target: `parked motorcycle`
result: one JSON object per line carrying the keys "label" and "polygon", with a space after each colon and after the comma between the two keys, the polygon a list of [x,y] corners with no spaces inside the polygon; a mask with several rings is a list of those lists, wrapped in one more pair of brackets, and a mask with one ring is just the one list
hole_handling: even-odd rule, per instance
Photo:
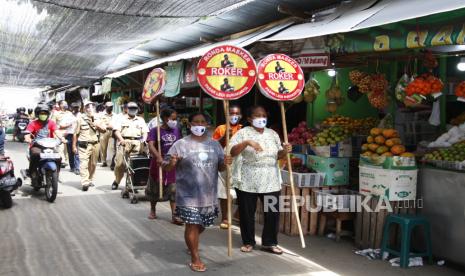
{"label": "parked motorcycle", "polygon": [[0,205],[6,208],[10,208],[12,205],[12,199],[11,192],[12,192],[22,186],[22,178],[15,178],[14,167],[13,163],[9,157],[0,156]]}
{"label": "parked motorcycle", "polygon": [[26,130],[29,123],[29,119],[24,118],[20,118],[16,120],[15,125],[16,137],[20,142],[24,142],[25,138],[26,133],[27,134]]}
{"label": "parked motorcycle", "polygon": [[[42,188],[46,189],[45,190],[45,194],[47,202],[52,202],[56,199],[58,188],[59,173],[61,164],[61,157],[58,151],[58,147],[61,143],[60,139],[52,138],[41,138],[33,141],[33,146],[41,148],[40,159],[39,164],[37,167],[37,171],[28,173],[31,178],[31,184],[36,192]],[[26,174],[25,170],[22,170],[23,177]]]}

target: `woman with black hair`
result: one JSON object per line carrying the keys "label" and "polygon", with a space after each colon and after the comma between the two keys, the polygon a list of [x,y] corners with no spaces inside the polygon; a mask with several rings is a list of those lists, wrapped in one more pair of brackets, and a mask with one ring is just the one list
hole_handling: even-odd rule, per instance
{"label": "woman with black hair", "polygon": [[226,164],[232,164],[232,158],[224,155],[223,149],[219,143],[213,140],[207,133],[207,128],[208,124],[206,115],[202,113],[195,113],[190,115],[188,120],[191,134],[174,143],[163,162],[163,166],[166,171],[176,170],[176,214],[182,219],[185,224],[185,241],[191,254],[191,262],[189,266],[193,271],[202,272],[206,270],[205,264],[201,262],[198,249],[199,245],[199,237],[206,227],[213,225],[214,219],[218,217],[218,210],[217,187],[218,171],[224,171],[226,168]]}
{"label": "woman with black hair", "polygon": [[[177,125],[177,112],[172,109],[163,109],[160,114],[162,121],[160,129],[160,136],[161,152],[158,148],[158,143],[157,130],[158,126],[151,129],[148,135],[147,139],[150,155],[151,153],[150,172],[147,187],[145,191],[147,197],[150,201],[151,205],[151,210],[148,219],[157,219],[156,210],[156,205],[158,201],[170,201],[170,205],[172,213],[172,223],[178,225],[183,225],[182,221],[174,214],[176,203],[175,205],[176,185],[176,177],[174,171],[162,173],[162,179],[163,183],[159,183],[159,167],[163,161],[163,157],[167,155],[168,151],[175,142],[182,138],[180,130]],[[163,196],[160,200],[159,185],[163,185]]]}
{"label": "woman with black hair", "polygon": [[262,235],[262,250],[276,254],[282,254],[283,251],[277,246],[278,242],[277,238],[279,227],[279,207],[275,204],[279,202],[280,191],[282,182],[278,165],[278,160],[284,157],[293,148],[288,144],[282,144],[278,134],[273,130],[266,127],[267,123],[267,113],[263,107],[259,106],[255,106],[250,108],[247,115],[247,119],[250,125],[240,130],[232,137],[231,144],[231,156],[236,157],[240,156],[242,160],[240,171],[237,177],[233,177],[233,185],[236,189],[238,199],[240,222],[241,235],[243,244],[241,248],[241,252],[251,252],[256,244],[255,239],[255,214],[258,197],[263,206],[265,202],[272,203],[265,206],[271,207],[267,210],[264,207],[264,225]]}

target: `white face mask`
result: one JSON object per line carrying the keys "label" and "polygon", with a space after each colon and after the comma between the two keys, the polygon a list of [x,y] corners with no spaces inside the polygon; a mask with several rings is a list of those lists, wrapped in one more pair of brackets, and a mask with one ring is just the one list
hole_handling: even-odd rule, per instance
{"label": "white face mask", "polygon": [[177,124],[177,121],[175,120],[168,120],[167,124],[169,128],[173,129],[176,128]]}
{"label": "white face mask", "polygon": [[252,125],[255,127],[261,129],[266,127],[267,123],[267,118],[255,118],[254,120],[253,118]]}
{"label": "white face mask", "polygon": [[240,118],[240,116],[236,115],[232,115],[234,116],[230,116],[230,122],[232,125],[236,125],[238,122]]}
{"label": "white face mask", "polygon": [[137,109],[128,109],[128,115],[131,116],[135,116],[137,113]]}
{"label": "white face mask", "polygon": [[206,127],[204,126],[191,126],[190,131],[191,129],[192,134],[194,134],[196,136],[200,136],[204,135],[205,131],[206,131]]}

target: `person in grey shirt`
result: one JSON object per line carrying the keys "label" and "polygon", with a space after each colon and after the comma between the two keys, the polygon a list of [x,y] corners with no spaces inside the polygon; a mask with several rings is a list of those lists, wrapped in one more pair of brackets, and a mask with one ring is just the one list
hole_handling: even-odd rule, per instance
{"label": "person in grey shirt", "polygon": [[189,116],[189,122],[191,134],[182,139],[175,142],[168,152],[162,165],[166,171],[176,170],[176,214],[185,224],[185,241],[190,251],[191,259],[189,266],[193,271],[201,272],[206,270],[205,264],[201,262],[198,249],[199,245],[199,237],[206,227],[213,225],[214,219],[218,217],[218,210],[217,187],[218,171],[224,171],[226,168],[226,164],[231,164],[233,159],[229,156],[225,156],[223,149],[219,143],[213,140],[207,133],[207,128],[208,122],[205,114],[201,113],[195,113]]}

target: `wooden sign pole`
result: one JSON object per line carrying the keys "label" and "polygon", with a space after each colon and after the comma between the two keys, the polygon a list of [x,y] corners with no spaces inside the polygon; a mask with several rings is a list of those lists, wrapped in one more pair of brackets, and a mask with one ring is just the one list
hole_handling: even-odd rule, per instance
{"label": "wooden sign pole", "polygon": [[[160,156],[162,154],[161,143],[161,136],[160,138],[161,133],[160,128],[161,128],[160,117],[160,109],[159,98],[157,98],[156,102],[156,106],[157,126],[157,145]],[[163,199],[163,181],[162,166],[159,166],[159,199]]]}
{"label": "wooden sign pole", "polygon": [[[290,154],[288,153],[286,154],[287,162],[287,166],[290,177],[289,176],[290,181],[291,193],[291,197],[293,208],[294,213],[295,211],[295,219],[296,217],[299,233],[299,235],[301,240],[301,244],[302,248],[306,247],[299,215],[298,208],[296,202],[294,180],[292,173],[292,168]],[[281,112],[282,122],[284,141],[287,145],[288,143],[288,135],[286,121],[286,117],[284,105],[284,102],[279,102]]]}
{"label": "wooden sign pole", "polygon": [[[227,205],[227,209],[228,231],[228,256],[231,257],[232,255],[232,200],[230,192],[231,186],[231,167],[227,163],[226,176],[226,180],[225,178],[226,183]],[[226,143],[225,147],[226,149],[225,154],[230,155],[229,141],[230,143],[230,123],[229,104],[229,100],[224,100],[223,103],[225,115],[226,125]]]}

